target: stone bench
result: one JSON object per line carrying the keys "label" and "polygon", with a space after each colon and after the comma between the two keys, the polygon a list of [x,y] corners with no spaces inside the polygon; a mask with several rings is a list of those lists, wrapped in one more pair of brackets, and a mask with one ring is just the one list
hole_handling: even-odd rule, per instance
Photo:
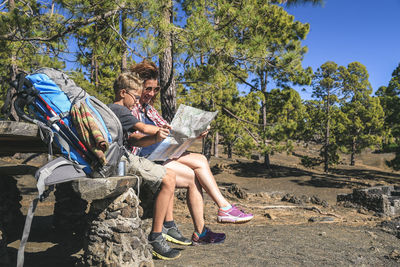
{"label": "stone bench", "polygon": [[[60,184],[56,191],[56,203],[54,215],[54,219],[59,223],[58,227],[63,228],[60,221],[68,225],[74,224],[79,233],[84,235],[84,243],[83,241],[84,252],[83,261],[86,266],[153,266],[151,247],[148,243],[142,224],[141,218],[143,211],[139,204],[140,202],[135,192],[141,179],[135,176],[125,176],[123,177],[111,177],[103,179],[92,179],[86,178],[64,184]],[[90,207],[88,212],[86,212],[88,206]]]}

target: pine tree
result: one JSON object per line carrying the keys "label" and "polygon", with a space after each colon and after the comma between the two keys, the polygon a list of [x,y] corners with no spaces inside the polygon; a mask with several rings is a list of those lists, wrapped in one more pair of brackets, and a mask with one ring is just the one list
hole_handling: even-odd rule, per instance
{"label": "pine tree", "polygon": [[346,67],[339,67],[340,74],[342,78],[342,91],[345,96],[346,101],[341,105],[341,111],[345,114],[347,119],[346,121],[345,130],[340,138],[346,152],[351,154],[350,165],[355,165],[355,154],[359,154],[364,148],[380,144],[381,140],[381,134],[383,129],[384,113],[378,98],[374,98],[370,96],[372,92],[372,88],[368,80],[369,75],[364,65],[358,62],[353,62]]}
{"label": "pine tree", "polygon": [[328,173],[329,165],[330,161],[332,161],[332,157],[336,157],[337,145],[336,143],[331,143],[331,129],[333,109],[336,109],[335,103],[337,103],[339,99],[338,98],[339,90],[341,85],[340,82],[340,78],[338,69],[338,65],[334,62],[328,61],[319,67],[314,74],[313,79],[313,92],[312,97],[313,97],[320,101],[319,108],[323,110],[324,116],[323,120],[324,134],[322,150],[321,151],[323,156],[324,162],[324,171]]}

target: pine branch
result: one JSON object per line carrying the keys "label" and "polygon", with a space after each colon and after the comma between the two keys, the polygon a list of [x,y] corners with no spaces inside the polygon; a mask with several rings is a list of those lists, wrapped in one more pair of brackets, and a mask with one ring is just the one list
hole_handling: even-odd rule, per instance
{"label": "pine branch", "polygon": [[99,15],[86,19],[79,19],[73,20],[70,24],[65,27],[65,29],[52,36],[46,37],[18,37],[15,29],[14,31],[0,36],[0,40],[5,40],[14,42],[21,41],[33,41],[50,42],[55,40],[66,35],[67,34],[75,31],[81,27],[88,25],[96,21],[105,19],[112,16],[117,13],[123,8],[125,7],[125,2],[115,9]]}
{"label": "pine branch", "polygon": [[232,112],[226,108],[224,107],[222,107],[222,110],[229,114],[229,115],[233,117],[239,121],[243,122],[259,127],[263,127],[263,125],[261,124],[255,123],[241,118],[237,116]]}

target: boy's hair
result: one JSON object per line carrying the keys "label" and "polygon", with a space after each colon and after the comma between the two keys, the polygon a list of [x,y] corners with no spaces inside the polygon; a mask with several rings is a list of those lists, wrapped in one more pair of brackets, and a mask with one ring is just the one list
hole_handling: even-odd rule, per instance
{"label": "boy's hair", "polygon": [[126,72],[122,72],[115,81],[113,87],[115,96],[118,96],[120,90],[125,89],[129,91],[133,90],[134,91],[138,92],[140,95],[142,92],[143,84],[143,80],[139,78],[139,77],[136,73]]}
{"label": "boy's hair", "polygon": [[155,63],[147,60],[143,60],[143,61],[130,67],[130,71],[137,74],[143,81],[152,80],[158,80],[159,72],[159,71]]}

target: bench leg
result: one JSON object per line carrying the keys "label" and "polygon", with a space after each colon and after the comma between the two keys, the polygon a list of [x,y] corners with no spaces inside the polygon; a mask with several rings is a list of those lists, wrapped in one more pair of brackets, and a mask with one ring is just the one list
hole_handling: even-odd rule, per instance
{"label": "bench leg", "polygon": [[3,229],[2,228],[1,223],[0,225],[0,266],[10,266],[10,263],[7,252],[7,246],[6,237]]}
{"label": "bench leg", "polygon": [[92,201],[89,213],[90,223],[86,237],[84,248],[84,261],[86,266],[153,266],[151,247],[148,243],[144,230],[142,228],[142,222],[140,218],[141,209],[139,205],[139,201],[133,189],[129,188],[125,193],[115,198],[111,198]]}

